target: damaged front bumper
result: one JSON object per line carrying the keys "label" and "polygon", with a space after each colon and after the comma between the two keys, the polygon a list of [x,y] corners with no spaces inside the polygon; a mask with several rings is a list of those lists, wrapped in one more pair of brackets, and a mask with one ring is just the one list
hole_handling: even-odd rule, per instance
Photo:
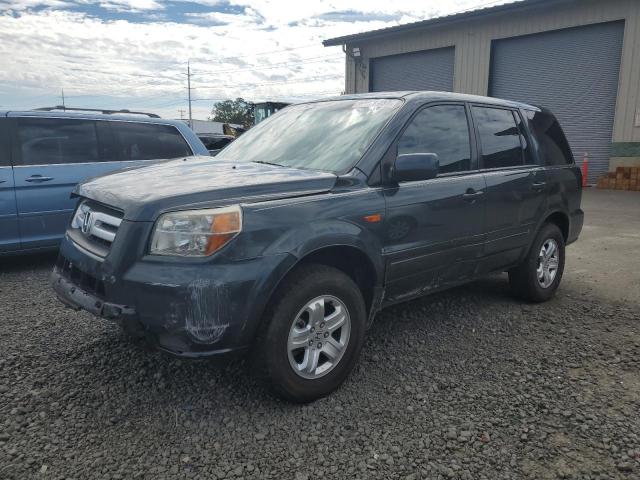
{"label": "damaged front bumper", "polygon": [[101,261],[86,254],[67,237],[61,245],[58,261],[51,277],[52,286],[59,300],[70,308],[87,311],[99,317],[114,321],[131,334],[144,337],[157,348],[182,357],[202,357],[243,351],[250,345],[259,325],[264,307],[279,280],[296,260],[288,254],[261,257],[243,261],[187,262],[171,259],[143,257],[132,261],[125,269],[107,258]]}
{"label": "damaged front bumper", "polygon": [[60,269],[56,266],[51,276],[51,284],[59,300],[68,307],[77,310],[83,309],[95,315],[111,320],[122,321],[128,324],[137,320],[136,314],[134,309],[128,306],[106,302],[97,297],[81,289],[64,276]]}

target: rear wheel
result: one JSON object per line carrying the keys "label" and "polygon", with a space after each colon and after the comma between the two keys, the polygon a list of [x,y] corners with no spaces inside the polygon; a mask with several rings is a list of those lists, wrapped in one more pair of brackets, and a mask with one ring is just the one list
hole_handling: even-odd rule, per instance
{"label": "rear wheel", "polygon": [[554,224],[545,224],[538,233],[529,253],[523,263],[509,272],[509,278],[512,291],[519,297],[529,301],[540,302],[548,300],[555,294],[563,274],[565,259],[565,245],[564,238],[559,228]]}
{"label": "rear wheel", "polygon": [[366,311],[362,294],[352,279],[338,269],[322,265],[305,265],[295,270],[277,291],[267,313],[265,332],[258,340],[259,361],[269,383],[276,394],[290,401],[299,402],[309,402],[327,395],[339,387],[354,367],[364,340]]}

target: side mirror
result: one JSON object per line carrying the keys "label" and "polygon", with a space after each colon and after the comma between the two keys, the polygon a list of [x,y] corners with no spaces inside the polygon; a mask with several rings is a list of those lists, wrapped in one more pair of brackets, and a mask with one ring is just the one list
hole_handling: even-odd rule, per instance
{"label": "side mirror", "polygon": [[437,176],[439,168],[439,162],[438,155],[434,153],[413,153],[411,154],[402,154],[397,156],[393,172],[393,180],[399,183],[409,181],[428,180]]}

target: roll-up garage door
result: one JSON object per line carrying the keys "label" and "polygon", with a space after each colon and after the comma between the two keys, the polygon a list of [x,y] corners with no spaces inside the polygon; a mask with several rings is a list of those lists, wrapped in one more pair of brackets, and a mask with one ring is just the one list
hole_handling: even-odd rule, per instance
{"label": "roll-up garage door", "polygon": [[581,165],[585,151],[589,156],[589,182],[594,183],[598,177],[608,170],[624,29],[624,22],[611,22],[493,41],[489,95],[496,97],[515,100],[547,107],[552,110],[559,120],[567,136],[577,163]]}
{"label": "roll-up garage door", "polygon": [[425,90],[452,91],[453,87],[454,61],[455,47],[448,47],[424,51],[374,58],[370,61],[370,91],[376,92],[382,91]]}

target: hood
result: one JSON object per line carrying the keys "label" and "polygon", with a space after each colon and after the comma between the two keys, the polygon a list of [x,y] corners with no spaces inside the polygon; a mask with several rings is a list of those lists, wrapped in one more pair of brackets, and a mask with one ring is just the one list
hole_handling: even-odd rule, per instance
{"label": "hood", "polygon": [[331,173],[291,168],[264,164],[217,160],[213,157],[203,156],[179,159],[148,166],[121,171],[92,179],[76,187],[75,194],[123,210],[127,220],[147,221],[155,220],[159,213],[173,209],[214,207],[242,202],[250,202],[278,198],[285,198],[329,191],[334,186],[337,176]]}

